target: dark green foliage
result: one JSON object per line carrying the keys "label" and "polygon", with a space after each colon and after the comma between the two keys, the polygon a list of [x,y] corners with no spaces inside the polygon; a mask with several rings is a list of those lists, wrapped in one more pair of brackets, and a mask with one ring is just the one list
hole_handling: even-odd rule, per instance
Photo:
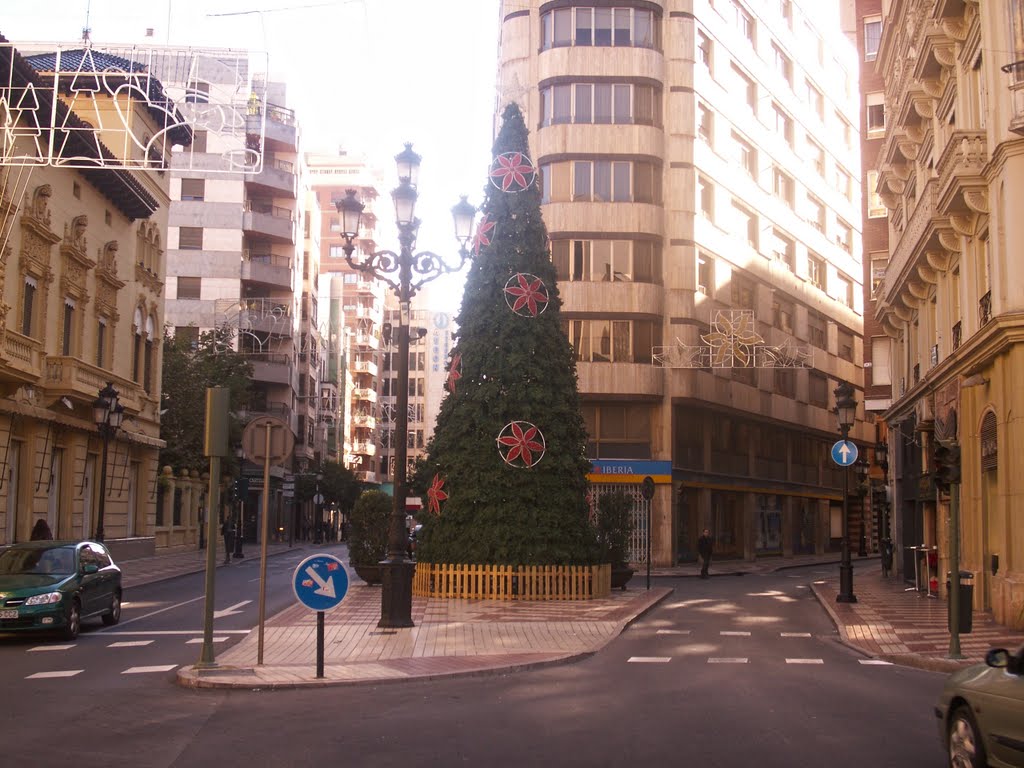
{"label": "dark green foliage", "polygon": [[[584,564],[596,558],[594,531],[587,518],[586,433],[580,410],[574,354],[562,327],[555,271],[547,249],[547,233],[541,217],[539,178],[527,191],[503,192],[488,182],[482,212],[495,222],[490,243],[474,259],[467,278],[453,355],[461,355],[462,377],[443,403],[425,460],[416,470],[413,487],[424,491],[436,474],[443,478],[449,498],[441,503],[441,517],[422,513],[423,530],[417,556],[429,562],[497,564]],[[546,454],[531,468],[510,467],[502,460],[496,441],[503,428],[513,420],[536,424],[546,440]],[[528,273],[542,279],[551,298],[544,312],[535,317],[518,316],[507,307],[504,288],[515,273]],[[526,127],[517,105],[508,106],[503,115],[503,125],[493,147],[494,155],[517,150],[529,156]]]}
{"label": "dark green foliage", "polygon": [[356,477],[354,473],[337,462],[323,462],[318,470],[308,473],[295,475],[294,499],[298,504],[313,500],[318,490],[324,498],[323,503],[326,508],[333,506],[342,511],[351,510],[362,490],[362,484]]}
{"label": "dark green foliage", "polygon": [[618,566],[627,564],[628,543],[633,529],[632,511],[634,506],[632,498],[623,491],[617,490],[604,494],[599,498],[597,512],[597,532],[601,555],[600,560]]}
{"label": "dark green foliage", "polygon": [[185,334],[175,336],[165,333],[163,352],[162,383],[162,406],[166,411],[161,418],[160,437],[167,443],[160,453],[160,464],[170,466],[177,472],[183,469],[206,471],[210,460],[203,454],[205,427],[206,388],[219,386],[230,389],[229,456],[222,459],[221,469],[225,475],[238,475],[237,451],[240,447],[243,426],[235,414],[248,404],[252,369],[246,358],[233,350],[234,330],[226,325],[201,334],[195,345]]}
{"label": "dark green foliage", "polygon": [[350,562],[353,566],[374,565],[387,557],[388,538],[392,506],[391,497],[381,491],[371,490],[363,493],[355,503],[350,519],[348,543]]}

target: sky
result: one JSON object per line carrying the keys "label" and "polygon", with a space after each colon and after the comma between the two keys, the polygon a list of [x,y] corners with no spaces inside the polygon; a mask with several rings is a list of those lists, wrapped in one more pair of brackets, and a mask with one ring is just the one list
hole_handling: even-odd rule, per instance
{"label": "sky", "polygon": [[[497,0],[244,0],[50,0],[46,3],[4,1],[0,31],[10,42],[78,42],[87,24],[93,45],[124,43],[265,50],[271,79],[288,83],[288,104],[300,121],[304,151],[333,152],[341,147],[353,154],[364,154],[383,171],[386,190],[397,184],[393,158],[408,141],[422,157],[417,215],[422,221],[417,248],[447,254],[456,252],[450,209],[464,194],[477,206],[482,200],[492,141],[498,35]],[[460,288],[461,283],[445,281],[443,293]],[[397,242],[378,242],[379,247],[398,250]]]}

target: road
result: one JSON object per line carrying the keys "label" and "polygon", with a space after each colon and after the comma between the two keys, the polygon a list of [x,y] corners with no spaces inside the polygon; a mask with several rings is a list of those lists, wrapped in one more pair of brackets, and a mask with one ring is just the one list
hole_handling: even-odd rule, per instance
{"label": "road", "polygon": [[[497,676],[285,691],[195,691],[173,686],[171,671],[125,673],[129,669],[194,663],[201,646],[186,643],[200,636],[202,599],[185,602],[201,592],[201,575],[130,590],[122,626],[85,632],[71,650],[38,651],[33,643],[0,641],[0,678],[12,707],[0,745],[10,765],[55,765],[72,755],[90,765],[174,768],[236,764],[288,766],[533,766],[675,765],[692,766],[943,766],[931,710],[944,675],[888,665],[872,664],[837,642],[837,632],[807,586],[817,575],[813,567],[768,575],[656,581],[677,591],[592,658],[575,663]],[[240,612],[217,620],[218,638],[255,624],[256,569],[247,565],[218,570],[217,609],[237,605]],[[288,575],[306,551],[272,558],[267,613],[292,601]],[[32,678],[37,671],[81,668],[83,672],[67,678]],[[113,643],[151,640],[150,645],[110,647]],[[73,723],[73,739],[53,738]],[[148,634],[190,630],[188,635]]]}

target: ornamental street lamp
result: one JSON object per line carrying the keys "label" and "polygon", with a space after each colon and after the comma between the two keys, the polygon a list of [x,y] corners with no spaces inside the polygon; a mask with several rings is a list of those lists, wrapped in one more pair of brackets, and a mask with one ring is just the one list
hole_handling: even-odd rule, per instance
{"label": "ornamental street lamp", "polygon": [[120,427],[123,419],[124,407],[118,400],[119,392],[113,387],[111,382],[107,382],[106,386],[99,391],[98,397],[93,403],[93,410],[94,420],[102,439],[102,446],[101,467],[96,524],[93,537],[96,542],[104,542],[104,522],[106,487],[106,479],[108,459],[108,447],[110,438],[114,436]]}
{"label": "ornamental street lamp", "polygon": [[361,216],[364,206],[356,197],[356,191],[351,189],[335,204],[342,220],[341,224],[346,260],[353,269],[383,280],[394,290],[399,302],[399,324],[397,330],[397,380],[398,386],[395,423],[395,452],[394,493],[387,559],[382,562],[382,609],[378,627],[413,627],[411,616],[413,562],[407,559],[407,541],[405,515],[408,428],[409,332],[411,299],[424,284],[444,274],[459,271],[469,256],[467,245],[471,235],[476,210],[464,197],[452,209],[456,238],[460,245],[457,260],[450,261],[428,250],[413,254],[420,222],[414,215],[420,157],[408,142],[403,152],[395,156],[400,185],[392,191],[401,251],[358,252],[354,241],[359,233]]}
{"label": "ornamental street lamp", "polygon": [[[840,589],[835,600],[841,603],[856,603],[857,599],[853,591],[853,569],[849,544],[848,474],[850,466],[846,466],[843,470],[842,526],[840,577]],[[853,396],[854,391],[852,385],[843,381],[834,391],[836,399],[835,411],[843,441],[846,441],[855,419],[857,402]]]}
{"label": "ornamental street lamp", "polygon": [[868,489],[867,480],[869,469],[867,461],[863,458],[855,464],[854,468],[856,472],[858,481],[857,492],[861,502],[860,521],[860,532],[858,546],[858,557],[865,557],[867,553],[866,524],[865,506]]}
{"label": "ornamental street lamp", "polygon": [[883,479],[880,497],[880,520],[879,527],[883,576],[888,576],[891,569],[893,556],[892,543],[889,533],[888,473],[889,469],[888,456],[888,445],[884,439],[877,442],[875,448],[875,459],[883,474]]}

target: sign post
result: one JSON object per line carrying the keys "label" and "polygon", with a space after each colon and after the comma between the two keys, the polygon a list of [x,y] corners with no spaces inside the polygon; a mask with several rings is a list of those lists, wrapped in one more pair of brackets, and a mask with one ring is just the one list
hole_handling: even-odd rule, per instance
{"label": "sign post", "polygon": [[649,591],[651,584],[651,565],[653,506],[652,502],[655,492],[655,484],[654,479],[650,476],[646,476],[642,482],[641,494],[648,504],[646,547],[646,587]]}
{"label": "sign post", "polygon": [[349,579],[346,568],[340,559],[330,554],[317,554],[304,559],[296,568],[293,574],[293,590],[298,601],[311,610],[317,611],[316,678],[324,678],[324,613],[337,607],[344,598],[348,590]]}

